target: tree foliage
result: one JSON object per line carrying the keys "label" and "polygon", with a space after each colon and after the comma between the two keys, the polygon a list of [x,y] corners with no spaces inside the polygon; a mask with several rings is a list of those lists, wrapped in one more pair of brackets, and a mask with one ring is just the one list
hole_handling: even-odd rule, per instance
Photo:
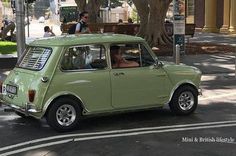
{"label": "tree foliage", "polygon": [[[90,18],[89,21],[95,23],[95,22],[99,22],[100,21],[99,17],[99,13],[100,7],[104,7],[104,8],[109,6],[109,1],[107,0],[75,0],[75,4],[76,3],[78,7],[80,12],[84,11],[88,11],[89,13]],[[122,5],[122,2],[119,0],[110,0],[110,7],[113,8],[117,7]],[[132,0],[127,0],[128,4],[130,5],[132,4]]]}
{"label": "tree foliage", "polygon": [[[118,0],[110,0],[110,7],[113,8],[117,7],[122,5],[122,3]],[[109,0],[103,0],[102,5],[103,8],[105,8],[109,6]]]}
{"label": "tree foliage", "polygon": [[[123,2],[119,0],[110,0],[110,7],[113,8],[120,6],[122,6],[122,4]],[[103,0],[102,4],[102,8],[103,6],[104,8],[109,6],[109,0]],[[132,0],[127,0],[127,3],[131,6],[133,4]]]}

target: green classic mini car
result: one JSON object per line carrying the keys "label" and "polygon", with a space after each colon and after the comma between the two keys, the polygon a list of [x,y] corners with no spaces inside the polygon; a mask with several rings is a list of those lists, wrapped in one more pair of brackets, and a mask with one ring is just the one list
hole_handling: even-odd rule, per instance
{"label": "green classic mini car", "polygon": [[118,112],[151,108],[162,107],[166,104],[169,104],[171,111],[176,114],[181,115],[186,115],[194,112],[197,106],[201,73],[199,69],[181,64],[182,65],[159,61],[144,39],[132,36],[115,34],[83,34],[79,35],[68,35],[37,40],[31,43],[27,48],[15,67],[1,85],[2,90],[1,97],[4,103],[14,109],[15,113],[21,116],[32,116],[38,119],[45,117],[49,125],[56,130],[61,131],[67,131],[75,128],[83,116],[105,113]]}

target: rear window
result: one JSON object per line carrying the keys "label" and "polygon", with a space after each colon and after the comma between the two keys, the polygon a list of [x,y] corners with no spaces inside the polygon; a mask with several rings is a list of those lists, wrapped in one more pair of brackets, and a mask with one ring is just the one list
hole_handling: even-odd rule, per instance
{"label": "rear window", "polygon": [[18,64],[19,67],[34,70],[42,70],[45,65],[51,54],[52,50],[51,48],[39,47],[29,47],[25,52],[25,53],[21,59],[20,60]]}

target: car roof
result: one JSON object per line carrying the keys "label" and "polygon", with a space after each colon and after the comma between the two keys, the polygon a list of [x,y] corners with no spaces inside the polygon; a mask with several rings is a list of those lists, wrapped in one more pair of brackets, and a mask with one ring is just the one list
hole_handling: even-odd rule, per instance
{"label": "car roof", "polygon": [[133,36],[121,34],[109,34],[103,33],[105,34],[88,34],[70,35],[66,35],[51,37],[38,39],[30,43],[29,45],[36,46],[34,45],[41,46],[66,46],[82,44],[88,44],[105,43],[109,43],[128,42],[140,42],[144,41],[144,39],[140,37]]}

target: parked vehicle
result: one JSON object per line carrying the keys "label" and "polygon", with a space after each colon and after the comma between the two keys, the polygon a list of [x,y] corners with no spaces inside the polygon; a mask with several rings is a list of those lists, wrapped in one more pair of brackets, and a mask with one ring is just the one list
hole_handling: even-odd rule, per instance
{"label": "parked vehicle", "polygon": [[[166,104],[169,104],[171,111],[176,114],[181,115],[187,115],[193,113],[197,107],[200,81],[201,75],[201,71],[195,67],[188,66],[183,64],[179,65],[171,63],[159,61],[143,38],[118,34],[81,34],[79,35],[69,35],[38,40],[31,42],[18,62],[16,66],[1,85],[2,90],[1,97],[5,104],[13,108],[18,115],[23,116],[32,116],[38,119],[45,117],[49,125],[57,131],[67,131],[77,127],[81,118],[88,115],[104,113],[121,112],[131,110],[138,110],[150,108],[162,107]],[[113,55],[112,50],[119,49],[124,64],[113,66]]]}
{"label": "parked vehicle", "polygon": [[39,23],[45,23],[45,17],[41,16],[38,20]]}

